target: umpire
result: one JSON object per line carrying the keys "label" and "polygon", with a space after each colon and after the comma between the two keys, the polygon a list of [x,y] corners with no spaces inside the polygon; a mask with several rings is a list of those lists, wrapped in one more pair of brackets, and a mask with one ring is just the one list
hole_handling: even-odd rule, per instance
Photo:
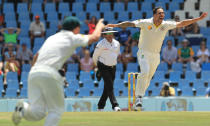
{"label": "umpire", "polygon": [[104,88],[103,93],[98,103],[98,109],[99,111],[103,111],[104,107],[105,107],[108,96],[112,105],[112,109],[115,111],[121,111],[121,110],[114,95],[113,84],[114,86],[115,74],[116,70],[117,58],[120,52],[120,44],[116,39],[115,41],[113,33],[118,31],[113,31],[113,28],[109,27],[106,27],[102,33],[104,38],[100,41],[98,43],[94,52],[93,57],[94,63],[97,64],[98,69],[104,81]]}

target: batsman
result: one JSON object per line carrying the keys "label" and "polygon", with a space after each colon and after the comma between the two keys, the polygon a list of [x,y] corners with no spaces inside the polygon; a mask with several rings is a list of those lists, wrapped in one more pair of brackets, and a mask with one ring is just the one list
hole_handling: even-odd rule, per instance
{"label": "batsman", "polygon": [[142,105],[142,98],[145,94],[146,89],[149,87],[150,81],[156,70],[160,62],[160,52],[163,41],[168,31],[175,28],[184,27],[194,23],[203,19],[207,16],[207,13],[203,13],[200,17],[192,19],[187,19],[179,22],[171,21],[164,21],[165,14],[163,8],[161,7],[157,7],[153,9],[153,17],[149,19],[141,19],[129,22],[130,21],[121,22],[123,23],[113,24],[108,24],[107,27],[137,27],[141,28],[140,36],[138,46],[139,49],[137,53],[137,56],[141,71],[137,78],[136,92],[135,93],[136,99],[134,109],[137,110],[141,109]]}

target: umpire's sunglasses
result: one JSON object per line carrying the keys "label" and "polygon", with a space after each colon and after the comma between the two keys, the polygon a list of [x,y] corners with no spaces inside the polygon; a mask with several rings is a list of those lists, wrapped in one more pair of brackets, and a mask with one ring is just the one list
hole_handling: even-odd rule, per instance
{"label": "umpire's sunglasses", "polygon": [[113,35],[113,33],[103,33],[106,35]]}

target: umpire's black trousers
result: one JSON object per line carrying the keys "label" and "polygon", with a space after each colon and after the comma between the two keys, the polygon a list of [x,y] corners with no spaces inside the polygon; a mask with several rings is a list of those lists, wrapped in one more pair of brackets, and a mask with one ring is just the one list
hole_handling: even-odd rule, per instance
{"label": "umpire's black trousers", "polygon": [[98,62],[98,69],[104,81],[104,88],[103,93],[99,101],[98,105],[98,109],[104,109],[104,106],[105,108],[107,98],[109,97],[110,101],[112,105],[112,109],[115,109],[113,108],[120,105],[118,104],[116,99],[114,95],[114,91],[113,87],[115,78],[116,66],[107,66],[100,62]]}

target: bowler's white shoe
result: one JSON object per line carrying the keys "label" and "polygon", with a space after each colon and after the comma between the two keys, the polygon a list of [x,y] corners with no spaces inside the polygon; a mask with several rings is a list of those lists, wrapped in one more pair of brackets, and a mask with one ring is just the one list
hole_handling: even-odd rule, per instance
{"label": "bowler's white shoe", "polygon": [[19,100],[16,105],[15,110],[13,113],[12,118],[12,120],[15,126],[19,126],[18,125],[20,122],[23,116],[23,112],[24,102],[23,100]]}
{"label": "bowler's white shoe", "polygon": [[135,103],[134,110],[136,111],[140,111],[142,107],[142,97],[137,97]]}
{"label": "bowler's white shoe", "polygon": [[114,111],[121,111],[120,107],[114,107]]}

